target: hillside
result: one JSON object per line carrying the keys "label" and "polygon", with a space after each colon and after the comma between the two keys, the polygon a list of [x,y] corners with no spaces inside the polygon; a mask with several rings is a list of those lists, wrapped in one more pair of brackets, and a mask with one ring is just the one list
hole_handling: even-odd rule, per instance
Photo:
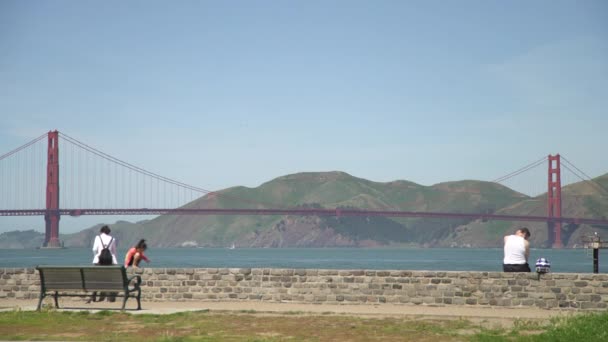
{"label": "hillside", "polygon": [[[487,247],[500,246],[503,237],[506,232],[514,231],[517,227],[526,226],[530,229],[532,235],[530,240],[533,246],[542,247],[549,247],[549,232],[545,223],[537,222],[519,222],[497,221],[482,222],[478,220],[458,227],[452,235],[440,243],[441,246],[453,246],[464,247],[468,246]],[[608,174],[592,179],[601,186],[595,186],[589,182],[580,182],[568,185],[562,188],[562,217],[577,217],[604,218],[608,217]],[[543,216],[547,214],[547,198],[546,194],[532,198],[529,198],[497,210],[496,214],[505,214]],[[608,227],[569,224],[562,227],[562,241],[566,247],[581,247],[582,236],[598,231],[603,237],[608,237]]]}
{"label": "hillside", "polygon": [[[366,217],[273,216],[189,216],[163,215],[151,220],[134,223],[121,221],[111,225],[113,233],[122,244],[132,244],[142,237],[147,239],[151,247],[225,247],[234,243],[240,247],[359,247],[401,245],[460,247],[496,247],[502,245],[502,236],[523,225],[528,226],[532,232],[531,244],[537,247],[547,247],[549,236],[545,223],[466,220]],[[546,215],[546,199],[545,195],[532,198],[495,183],[467,180],[425,186],[402,180],[384,183],[358,178],[342,172],[306,172],[279,177],[255,188],[233,187],[200,198],[183,207],[188,208],[288,208],[305,207],[328,208],[350,208],[454,213],[479,212],[520,215]],[[582,181],[563,188],[563,216],[590,217],[606,217],[608,210],[608,192]],[[562,239],[570,247],[580,245],[581,236],[594,231],[604,232],[605,228],[582,225],[569,225],[563,228]],[[100,228],[96,226],[77,233],[60,236],[66,246],[88,247]],[[0,247],[15,248],[42,239],[38,236],[3,233],[0,237]],[[594,180],[608,190],[608,173]]]}
{"label": "hillside", "polygon": [[44,241],[44,233],[39,232],[32,230],[28,230],[24,231],[13,231],[2,233],[0,235],[0,249],[12,249],[33,248],[41,246]]}
{"label": "hillside", "polygon": [[[151,246],[163,247],[190,246],[219,247],[234,244],[244,247],[313,247],[336,246],[376,246],[402,244],[422,244],[433,245],[450,234],[459,225],[467,222],[452,220],[391,219],[379,217],[360,217],[240,216],[186,216],[164,215],[147,222],[133,225],[116,225],[111,228],[125,240],[134,241],[140,236],[145,236]],[[526,196],[494,183],[474,181],[463,181],[424,186],[406,181],[398,181],[383,183],[358,178],[342,172],[307,172],[280,177],[254,188],[235,187],[202,197],[188,204],[185,208],[287,208],[313,206],[327,208],[361,208],[382,210],[433,211],[452,212],[491,212],[523,200]],[[82,232],[66,238],[66,245],[76,244],[83,239],[87,242],[94,234],[94,229],[90,232]]]}

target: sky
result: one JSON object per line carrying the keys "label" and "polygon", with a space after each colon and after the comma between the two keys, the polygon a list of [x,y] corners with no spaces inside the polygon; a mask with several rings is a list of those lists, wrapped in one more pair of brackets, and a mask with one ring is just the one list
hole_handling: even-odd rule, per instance
{"label": "sky", "polygon": [[[195,186],[215,190],[238,185],[254,187],[282,175],[306,171],[343,171],[355,176],[381,182],[403,179],[426,185],[462,179],[493,180],[549,154],[561,153],[592,178],[608,172],[605,133],[608,121],[608,1],[257,1],[1,1],[0,9],[0,156],[54,128],[113,156],[156,173]],[[0,232],[7,229],[7,218],[0,218]]]}

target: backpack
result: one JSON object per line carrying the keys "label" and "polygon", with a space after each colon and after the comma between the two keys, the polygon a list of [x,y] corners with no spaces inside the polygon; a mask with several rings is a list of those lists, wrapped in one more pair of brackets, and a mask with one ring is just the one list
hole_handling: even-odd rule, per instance
{"label": "backpack", "polygon": [[100,241],[103,247],[99,255],[98,262],[99,265],[112,265],[113,263],[113,257],[111,251],[109,250],[109,246],[110,246],[113,240],[113,236],[108,244],[109,245],[104,245],[100,234]]}

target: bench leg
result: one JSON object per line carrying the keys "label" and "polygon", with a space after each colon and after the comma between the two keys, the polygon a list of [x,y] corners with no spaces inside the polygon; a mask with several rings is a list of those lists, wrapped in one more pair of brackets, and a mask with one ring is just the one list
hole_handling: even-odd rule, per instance
{"label": "bench leg", "polygon": [[125,310],[126,303],[129,297],[129,295],[128,291],[127,291],[124,296],[122,304],[122,309],[120,310]]}
{"label": "bench leg", "polygon": [[137,293],[137,298],[136,296],[137,302],[137,306],[138,304],[137,310],[141,310],[140,298],[141,296],[141,290],[138,286]]}
{"label": "bench leg", "polygon": [[39,301],[37,307],[37,311],[40,311],[41,309],[41,307],[44,297],[45,299],[46,293],[41,292],[39,297]]}
{"label": "bench leg", "polygon": [[97,293],[95,290],[90,296],[86,303],[88,304],[92,302],[96,302],[97,297]]}

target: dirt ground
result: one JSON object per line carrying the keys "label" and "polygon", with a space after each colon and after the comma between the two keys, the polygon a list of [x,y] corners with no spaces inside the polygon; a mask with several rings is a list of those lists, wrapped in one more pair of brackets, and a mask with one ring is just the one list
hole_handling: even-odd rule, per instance
{"label": "dirt ground", "polygon": [[[385,304],[312,304],[290,303],[222,301],[160,302],[142,302],[142,310],[136,310],[136,301],[130,298],[127,304],[126,311],[133,314],[168,314],[186,311],[208,310],[212,312],[227,312],[234,313],[272,315],[294,314],[313,315],[328,314],[369,317],[397,317],[410,316],[417,319],[465,319],[475,322],[482,322],[490,326],[506,328],[512,326],[514,322],[519,320],[534,321],[546,321],[552,317],[577,314],[570,310],[551,310],[532,308],[469,307],[465,306],[432,306]],[[113,303],[107,302],[98,302],[87,304],[83,298],[59,298],[60,310],[85,310],[93,312],[104,310],[121,310],[121,299]],[[0,299],[0,310],[36,310],[37,300],[4,299]],[[43,304],[52,306],[52,299],[47,298]]]}

